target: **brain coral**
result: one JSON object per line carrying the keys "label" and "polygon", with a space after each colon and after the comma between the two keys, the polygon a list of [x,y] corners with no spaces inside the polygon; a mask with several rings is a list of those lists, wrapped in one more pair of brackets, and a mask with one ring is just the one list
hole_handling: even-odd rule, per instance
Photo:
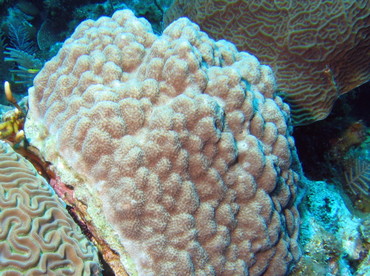
{"label": "brain coral", "polygon": [[181,16],[187,16],[199,24],[202,29],[215,39],[228,39],[237,45],[240,50],[247,51],[258,57],[260,61],[270,65],[275,72],[279,89],[290,105],[295,124],[305,124],[325,118],[329,113],[338,96],[349,91],[370,79],[370,0],[340,0],[336,1],[328,0],[313,1],[299,0],[260,1],[246,0],[189,0],[176,0],[166,14],[165,21],[169,22]]}
{"label": "brain coral", "polygon": [[61,202],[43,178],[39,176],[37,172],[30,163],[13,151],[9,145],[0,141],[0,275],[23,275],[99,275],[100,269],[96,250],[90,242],[86,239],[77,225],[70,216]]}
{"label": "brain coral", "polygon": [[223,41],[214,42],[194,24],[184,18],[172,23],[161,36],[156,36],[146,20],[136,18],[130,10],[117,11],[111,18],[106,17],[81,23],[56,56],[48,62],[35,79],[29,98],[30,111],[26,123],[26,135],[54,165],[62,180],[74,186],[76,198],[88,206],[87,211],[98,231],[121,256],[122,263],[129,274],[153,275],[284,275],[300,255],[297,239],[299,217],[294,203],[298,175],[292,168],[295,156],[294,141],[290,135],[291,128],[287,123],[290,109],[274,94],[275,84],[271,69],[259,63],[255,57],[245,52],[238,52],[233,44]]}

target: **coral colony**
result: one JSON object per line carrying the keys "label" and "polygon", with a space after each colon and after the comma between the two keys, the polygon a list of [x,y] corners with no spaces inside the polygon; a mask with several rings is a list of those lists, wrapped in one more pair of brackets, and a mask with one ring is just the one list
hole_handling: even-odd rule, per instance
{"label": "coral colony", "polygon": [[[291,6],[287,0],[271,6],[267,0],[258,9],[249,1],[199,1],[195,15],[193,2],[171,1],[113,1],[84,3],[64,1],[45,1],[41,4],[20,0],[13,3],[0,0],[0,5],[7,8],[7,27],[0,42],[4,55],[0,68],[5,68],[3,105],[0,105],[0,275],[164,275],[262,275],[266,276],[301,275],[370,275],[370,253],[370,142],[366,119],[354,119],[328,143],[327,159],[331,162],[330,172],[337,172],[338,177],[322,181],[309,181],[303,172],[293,134],[293,124],[306,124],[327,116],[337,96],[368,80],[370,72],[360,65],[368,62],[368,55],[358,62],[352,75],[338,74],[347,65],[336,60],[370,48],[368,36],[370,23],[370,2],[343,0],[334,5],[322,0],[322,14],[313,22],[315,6],[301,3]],[[346,12],[345,32],[341,33],[329,26],[320,28],[322,35],[334,31],[333,37],[351,37],[352,31],[359,27],[356,43],[346,52],[334,53],[339,46],[324,44],[321,59],[315,59],[305,37],[311,25],[319,26],[334,16],[340,21]],[[276,40],[271,40],[252,29],[241,36],[234,21],[242,15],[265,27],[288,10],[297,15],[304,9],[305,22],[297,22],[301,36],[288,36],[295,41],[292,46],[283,29],[275,30]],[[71,32],[63,44],[57,43],[62,25],[50,24],[55,14],[64,14]],[[308,62],[303,65],[291,56],[299,52]],[[225,26],[231,31],[219,37],[214,33]],[[207,11],[220,12],[221,6],[224,14],[216,20]],[[27,88],[29,93],[22,99],[18,91]],[[249,45],[246,53],[240,43],[241,39]],[[234,44],[220,38],[235,38]],[[295,67],[291,78],[285,73]],[[32,27],[37,29],[37,37],[31,33]],[[313,77],[317,73],[327,79]]]}
{"label": "coral colony", "polygon": [[1,191],[0,210],[1,227],[0,232],[0,250],[1,254],[0,267],[3,275],[98,275],[100,268],[97,251],[93,245],[82,233],[78,226],[69,215],[65,207],[48,184],[37,172],[29,162],[16,153],[7,143],[0,141],[0,187]]}
{"label": "coral colony", "polygon": [[[139,275],[176,275],[229,273],[244,274],[247,270],[251,273],[284,274],[291,263],[299,258],[300,252],[297,243],[298,215],[294,202],[298,175],[291,166],[294,158],[294,144],[287,125],[288,107],[274,94],[275,82],[270,68],[259,64],[256,58],[246,53],[239,53],[231,43],[212,41],[187,19],[180,19],[166,28],[161,36],[154,35],[147,21],[135,17],[130,10],[116,12],[111,18],[103,17],[96,21],[84,21],[55,57],[47,63],[36,78],[29,97],[30,108],[26,127],[27,137],[54,166],[62,181],[74,187],[76,199],[84,202],[99,234],[118,237],[110,246],[120,254],[122,265],[128,257]],[[104,232],[98,229],[105,224]]]}
{"label": "coral colony", "polygon": [[370,44],[369,16],[370,4],[368,0],[347,0],[333,1],[329,0],[313,1],[249,1],[237,0],[233,1],[217,0],[189,1],[175,0],[173,4],[167,11],[165,15],[165,22],[169,22],[181,16],[187,16],[192,20],[200,25],[201,29],[213,38],[230,40],[237,45],[239,50],[244,50],[256,56],[261,63],[265,63],[273,68],[278,80],[278,91],[290,105],[294,124],[307,124],[327,117],[332,108],[334,101],[341,95],[369,80],[369,66],[370,60],[368,48]]}

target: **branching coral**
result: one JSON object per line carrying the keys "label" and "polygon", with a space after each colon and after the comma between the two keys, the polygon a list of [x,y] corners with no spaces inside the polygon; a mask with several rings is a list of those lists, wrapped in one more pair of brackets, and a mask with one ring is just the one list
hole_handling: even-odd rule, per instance
{"label": "branching coral", "polygon": [[15,143],[19,143],[24,137],[23,127],[25,118],[25,113],[19,105],[13,96],[11,91],[9,82],[6,81],[4,84],[4,89],[6,96],[7,100],[15,106],[14,110],[9,111],[2,116],[2,123],[0,123],[0,139],[8,139]]}

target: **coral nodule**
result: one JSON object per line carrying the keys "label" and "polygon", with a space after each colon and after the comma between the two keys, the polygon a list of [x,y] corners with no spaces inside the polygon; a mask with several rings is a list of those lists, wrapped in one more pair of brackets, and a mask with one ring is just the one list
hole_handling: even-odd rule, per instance
{"label": "coral nodule", "polygon": [[29,111],[25,126],[26,136],[53,165],[62,182],[74,187],[74,199],[84,204],[89,227],[120,255],[120,261],[129,274],[152,275],[284,275],[301,254],[297,241],[299,218],[295,203],[298,172],[293,165],[297,163],[294,144],[289,123],[289,108],[275,93],[275,81],[270,67],[260,64],[255,57],[245,52],[238,52],[233,44],[225,41],[214,41],[186,18],[179,19],[166,28],[161,36],[156,36],[147,20],[135,17],[130,10],[116,11],[112,17],[102,17],[96,21],[88,20],[81,23],[56,56],[48,62],[36,77],[29,96]]}

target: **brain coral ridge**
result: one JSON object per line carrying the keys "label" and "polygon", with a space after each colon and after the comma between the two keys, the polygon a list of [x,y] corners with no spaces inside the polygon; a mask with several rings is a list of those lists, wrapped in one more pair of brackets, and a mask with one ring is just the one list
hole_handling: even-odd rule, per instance
{"label": "brain coral ridge", "polygon": [[[81,23],[56,56],[47,63],[35,79],[29,98],[30,110],[26,124],[27,136],[55,166],[64,181],[75,187],[76,197],[88,206],[87,213],[114,249],[121,255],[121,260],[128,272],[148,275],[284,275],[300,255],[297,239],[299,216],[294,202],[298,175],[292,168],[295,148],[289,124],[289,108],[274,94],[275,81],[270,68],[260,64],[255,57],[245,52],[238,52],[233,44],[223,41],[213,41],[194,24],[182,17],[166,28],[161,36],[156,36],[146,20],[135,17],[130,10],[116,11],[112,18],[106,17]],[[118,243],[110,240],[114,235],[119,237]]]}
{"label": "brain coral ridge", "polygon": [[96,249],[87,239],[65,209],[65,205],[58,198],[43,178],[39,176],[37,172],[30,163],[13,151],[9,145],[0,141],[0,274],[12,276],[31,275],[100,275],[100,268]]}

